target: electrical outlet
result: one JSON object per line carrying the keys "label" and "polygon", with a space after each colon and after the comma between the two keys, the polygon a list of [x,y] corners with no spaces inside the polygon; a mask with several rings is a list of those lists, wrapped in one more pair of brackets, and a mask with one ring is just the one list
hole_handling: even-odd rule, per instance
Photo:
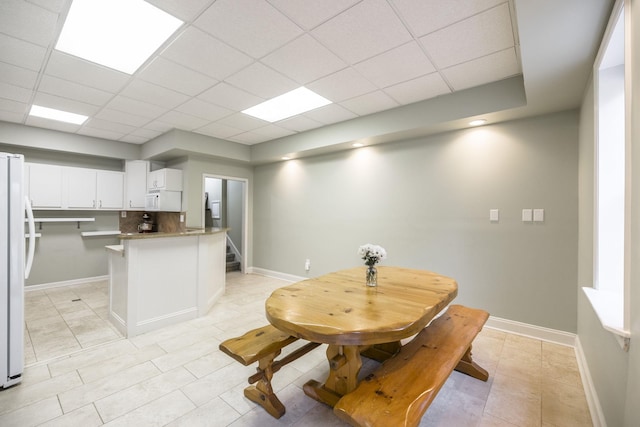
{"label": "electrical outlet", "polygon": [[306,259],[305,264],[305,271],[309,271],[310,269],[311,264],[310,259]]}
{"label": "electrical outlet", "polygon": [[125,211],[121,211],[121,216],[122,218],[126,218],[127,214],[127,212]]}
{"label": "electrical outlet", "polygon": [[184,214],[180,214],[180,221],[181,223],[184,222]]}

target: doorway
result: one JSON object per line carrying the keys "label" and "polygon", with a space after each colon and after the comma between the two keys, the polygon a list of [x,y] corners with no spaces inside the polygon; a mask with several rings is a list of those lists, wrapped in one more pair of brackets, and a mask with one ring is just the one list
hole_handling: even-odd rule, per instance
{"label": "doorway", "polygon": [[246,179],[203,174],[203,196],[204,204],[203,227],[213,227],[228,228],[227,237],[228,257],[227,272],[230,268],[239,270],[244,274],[246,270],[247,233],[247,212],[248,196]]}

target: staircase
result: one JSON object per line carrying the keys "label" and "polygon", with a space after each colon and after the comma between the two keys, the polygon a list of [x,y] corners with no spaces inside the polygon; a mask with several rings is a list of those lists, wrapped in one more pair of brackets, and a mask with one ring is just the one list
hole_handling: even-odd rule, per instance
{"label": "staircase", "polygon": [[235,254],[230,250],[230,246],[228,245],[227,244],[226,255],[226,272],[236,271],[240,271],[241,270],[240,266],[240,262],[236,260]]}

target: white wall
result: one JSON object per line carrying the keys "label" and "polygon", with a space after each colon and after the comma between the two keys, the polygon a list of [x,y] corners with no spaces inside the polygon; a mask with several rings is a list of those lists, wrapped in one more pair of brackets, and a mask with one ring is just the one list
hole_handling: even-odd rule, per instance
{"label": "white wall", "polygon": [[[418,140],[381,145],[305,159],[259,166],[255,169],[253,266],[304,277],[304,259],[311,258],[310,276],[362,264],[356,253],[359,245],[370,242],[384,246],[390,256],[385,264],[433,270],[455,278],[460,285],[458,302],[487,309],[494,316],[570,332],[576,331],[578,115],[573,111],[439,135]],[[545,223],[522,223],[522,208],[545,208]],[[500,209],[500,222],[491,224],[488,217],[491,208]]]}

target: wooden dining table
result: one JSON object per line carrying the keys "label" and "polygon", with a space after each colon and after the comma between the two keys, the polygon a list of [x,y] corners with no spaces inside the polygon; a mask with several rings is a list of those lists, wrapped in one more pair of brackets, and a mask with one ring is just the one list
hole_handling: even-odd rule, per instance
{"label": "wooden dining table", "polygon": [[355,389],[362,364],[361,354],[382,361],[396,352],[402,339],[413,336],[421,330],[457,296],[457,283],[454,279],[429,271],[387,266],[379,266],[378,271],[378,286],[370,287],[365,284],[365,266],[334,272],[295,283],[275,290],[265,303],[266,315],[270,323],[279,329],[294,336],[313,342],[329,344],[326,353],[329,364],[329,375],[323,384],[312,379],[303,386],[307,395],[333,407],[341,397]]}

